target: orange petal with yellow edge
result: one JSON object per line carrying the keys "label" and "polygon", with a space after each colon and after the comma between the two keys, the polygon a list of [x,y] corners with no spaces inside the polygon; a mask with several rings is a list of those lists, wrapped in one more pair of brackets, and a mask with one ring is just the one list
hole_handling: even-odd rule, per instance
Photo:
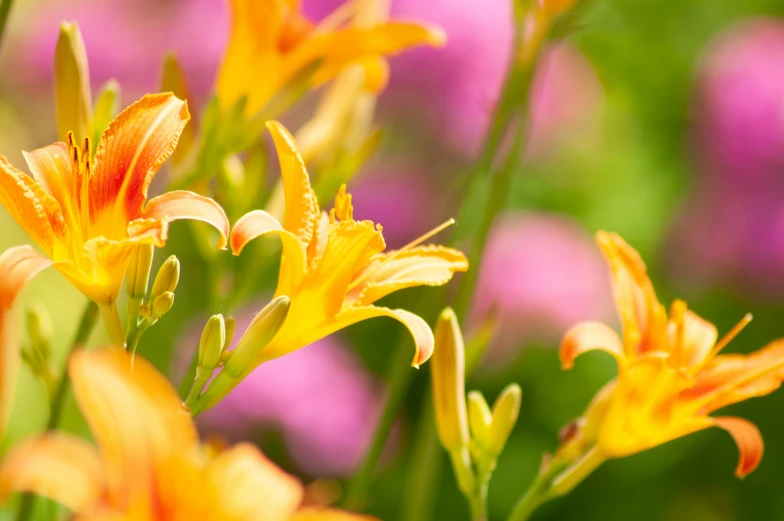
{"label": "orange petal with yellow edge", "polygon": [[605,351],[613,356],[621,367],[625,365],[626,361],[622,342],[617,333],[608,326],[602,323],[593,321],[587,321],[578,324],[569,329],[565,334],[561,344],[559,353],[563,369],[569,369],[573,367],[573,363],[575,358],[585,352],[595,350]]}
{"label": "orange petal with yellow edge", "polygon": [[50,196],[30,177],[12,166],[5,157],[0,156],[0,203],[33,240],[48,254],[52,254],[55,235],[66,235],[62,213],[56,200]]}
{"label": "orange petal with yellow edge", "polygon": [[340,510],[313,506],[315,507],[304,507],[297,512],[289,521],[378,521],[376,517],[356,514]]}
{"label": "orange petal with yellow edge", "polygon": [[764,451],[764,443],[759,429],[752,423],[742,418],[732,417],[719,417],[714,419],[716,426],[726,430],[733,438],[738,447],[739,453],[739,461],[734,474],[739,478],[742,478],[754,471],[761,461]]}
{"label": "orange petal with yellow edge", "polygon": [[94,174],[90,181],[90,210],[95,222],[105,212],[112,211],[118,221],[123,221],[123,229],[129,221],[142,217],[142,208],[147,196],[148,186],[160,167],[173,152],[182,131],[190,118],[186,103],[170,93],[146,95],[121,112],[104,132],[98,145],[94,161]]}
{"label": "orange petal with yellow edge", "polygon": [[53,197],[59,203],[61,208],[65,208],[72,204],[79,195],[72,192],[75,185],[73,178],[76,174],[74,170],[74,162],[70,154],[69,146],[63,142],[57,142],[51,145],[28,152],[22,153],[34,178],[44,191]]}
{"label": "orange petal with yellow edge", "polygon": [[101,461],[94,447],[79,437],[56,433],[51,433],[42,437],[26,441],[12,448],[0,464],[0,499],[7,498],[11,492],[31,492],[48,498],[62,504],[77,513],[95,506],[104,495],[105,479]]}
{"label": "orange petal with yellow edge", "polygon": [[456,272],[465,272],[468,268],[468,261],[464,254],[457,250],[441,246],[430,245],[397,252],[393,251],[376,256],[366,270],[359,274],[352,284],[357,284],[353,290],[358,296],[357,305],[368,305],[391,293],[401,289],[423,285],[439,286],[448,282]]}
{"label": "orange petal with yellow edge", "polygon": [[207,476],[217,491],[217,499],[221,513],[213,519],[230,520],[243,520],[288,521],[300,505],[303,495],[303,487],[297,479],[282,470],[264,456],[254,445],[241,443],[221,453],[208,465]]}
{"label": "orange petal with yellow edge", "polygon": [[261,210],[255,210],[241,217],[235,224],[230,235],[230,245],[234,255],[239,255],[247,244],[254,239],[269,234],[279,235],[282,243],[283,251],[277,290],[275,295],[293,295],[303,281],[307,267],[307,253],[304,245],[297,236],[283,229],[282,225],[270,214]]}
{"label": "orange petal with yellow edge", "polygon": [[173,454],[185,454],[198,448],[198,438],[189,413],[185,411],[172,385],[151,365],[140,356],[136,356],[132,366],[132,357],[121,348],[106,348],[98,350],[74,352],[69,361],[69,372],[77,401],[99,447],[106,471],[109,490],[143,512],[151,511],[152,503],[151,491],[155,489],[156,469],[171,459]]}
{"label": "orange petal with yellow edge", "polygon": [[267,127],[272,136],[278,155],[280,166],[285,205],[283,225],[284,229],[294,234],[305,244],[309,243],[320,215],[317,199],[311,186],[309,176],[303,160],[298,151],[293,137],[284,126],[275,121],[267,121]]}
{"label": "orange petal with yellow edge", "polygon": [[144,219],[160,219],[167,223],[175,220],[184,219],[200,221],[213,226],[220,234],[220,239],[218,243],[218,249],[224,249],[227,244],[227,240],[230,230],[230,223],[225,212],[219,204],[212,199],[189,191],[171,191],[152,199],[145,204]]}

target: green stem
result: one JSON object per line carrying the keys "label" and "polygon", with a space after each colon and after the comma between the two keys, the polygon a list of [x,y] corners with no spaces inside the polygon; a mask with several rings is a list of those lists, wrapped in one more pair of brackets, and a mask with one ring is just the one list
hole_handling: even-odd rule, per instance
{"label": "green stem", "polygon": [[405,521],[423,521],[431,518],[435,497],[433,490],[433,484],[438,483],[440,475],[443,469],[442,458],[443,453],[439,445],[435,423],[432,394],[427,390],[423,404],[424,409],[419,420],[419,428],[416,434],[416,441],[412,454],[412,464],[407,479],[408,486],[401,519]]}
{"label": "green stem", "polygon": [[365,502],[368,489],[387,439],[392,429],[396,417],[404,398],[407,393],[411,379],[414,374],[410,366],[410,353],[403,346],[398,345],[391,363],[389,380],[390,390],[381,418],[375,432],[371,445],[360,469],[349,485],[344,504],[345,508],[352,510],[360,509]]}
{"label": "green stem", "polygon": [[[97,322],[98,314],[98,307],[89,300],[81,316],[80,322],[70,347],[68,355],[75,349],[86,343]],[[53,394],[50,409],[50,417],[47,426],[47,431],[54,430],[57,426],[61,418],[66,396],[70,387],[70,381],[67,375],[67,358],[66,366]],[[17,521],[28,521],[32,513],[36,496],[31,493],[25,493],[22,497],[16,518]]]}
{"label": "green stem", "polygon": [[12,5],[14,0],[2,0],[2,3],[0,3],[0,42],[2,41]]}
{"label": "green stem", "polygon": [[122,326],[116,299],[106,303],[97,304],[107,333],[107,335],[110,343],[120,346],[125,347],[125,335]]}
{"label": "green stem", "polygon": [[198,347],[194,352],[186,372],[178,388],[178,395],[184,399],[190,400],[198,367]]}
{"label": "green stem", "polygon": [[126,341],[126,349],[135,355],[140,340],[143,335],[153,324],[147,319],[143,319],[140,324],[138,324],[130,331],[130,327]]}

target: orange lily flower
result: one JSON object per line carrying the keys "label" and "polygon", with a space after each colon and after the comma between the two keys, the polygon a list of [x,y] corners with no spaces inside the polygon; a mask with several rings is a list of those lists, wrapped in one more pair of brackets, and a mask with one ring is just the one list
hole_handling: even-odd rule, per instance
{"label": "orange lily flower", "polygon": [[741,455],[735,474],[741,478],[757,468],[763,453],[763,440],[756,426],[745,419],[734,417],[710,417],[710,413],[725,406],[758,396],[767,395],[779,387],[784,376],[784,341],[776,341],[750,355],[718,354],[727,344],[752,318],[748,315],[720,341],[716,327],[689,310],[683,301],[677,300],[672,304],[669,315],[657,298],[643,262],[638,253],[616,234],[598,232],[596,239],[611,269],[615,301],[624,332],[621,337],[606,325],[596,322],[579,323],[565,334],[560,352],[563,367],[570,368],[575,357],[589,350],[602,350],[614,356],[618,364],[618,377],[599,392],[581,421],[583,436],[576,441],[593,453],[594,459],[626,456],[706,428],[715,426],[727,430],[737,443]]}
{"label": "orange lily flower", "polygon": [[441,29],[412,23],[398,22],[384,22],[368,27],[339,27],[350,19],[359,2],[347,2],[316,26],[303,15],[299,0],[231,0],[233,19],[230,39],[216,82],[217,96],[223,107],[229,107],[243,97],[247,97],[246,114],[253,115],[265,107],[275,95],[288,86],[296,89],[298,76],[308,76],[300,79],[317,86],[331,79],[347,66],[356,63],[362,64],[366,71],[365,85],[368,90],[381,91],[386,84],[389,69],[383,56],[396,54],[410,47],[423,44],[441,47],[446,39]]}
{"label": "orange lily flower", "polygon": [[148,188],[156,172],[175,149],[179,136],[190,117],[186,103],[171,94],[157,94],[144,97],[123,111],[103,133],[93,159],[89,138],[83,144],[58,142],[25,154],[32,178],[15,168],[0,155],[0,202],[53,262],[55,267],[87,297],[104,307],[113,305],[120,290],[130,257],[135,247],[140,244],[165,245],[169,223],[178,219],[195,219],[211,224],[221,233],[219,248],[225,247],[230,224],[222,208],[211,199],[186,191],[173,191],[146,201]]}
{"label": "orange lily flower", "polygon": [[147,362],[137,356],[133,365],[129,354],[116,347],[76,353],[69,360],[69,371],[77,401],[92,431],[100,451],[79,437],[53,432],[11,448],[0,467],[0,497],[5,498],[13,491],[28,491],[43,495],[63,504],[75,513],[78,520],[170,521],[174,520],[267,521],[368,521],[372,519],[330,509],[300,508],[303,495],[303,485],[265,458],[254,445],[240,444],[222,452],[200,444],[195,426],[170,383]]}
{"label": "orange lily flower", "polygon": [[278,122],[268,122],[279,155],[285,203],[283,224],[268,213],[260,210],[253,211],[240,218],[231,232],[230,243],[233,253],[237,256],[251,240],[264,235],[276,235],[280,237],[283,249],[278,285],[275,296],[286,295],[292,300],[287,319],[270,343],[258,354],[243,376],[262,363],[299,349],[354,323],[376,317],[387,316],[402,322],[415,338],[416,350],[413,365],[418,366],[429,358],[433,349],[433,334],[426,322],[416,315],[401,309],[394,310],[373,305],[377,300],[399,289],[423,285],[438,286],[447,283],[455,273],[468,270],[468,261],[460,251],[440,246],[417,246],[423,241],[449,225],[450,221],[400,250],[386,252],[381,226],[369,221],[354,221],[351,200],[343,185],[335,201],[335,207],[328,216],[320,210],[303,161],[289,132]]}
{"label": "orange lily flower", "polygon": [[0,279],[0,440],[2,440],[13,396],[13,391],[20,358],[19,353],[19,346],[16,336],[16,329],[12,323],[12,308],[17,297],[26,282],[42,270],[51,265],[51,261],[43,258],[30,246],[18,246],[5,251],[0,257],[0,271],[3,275]]}

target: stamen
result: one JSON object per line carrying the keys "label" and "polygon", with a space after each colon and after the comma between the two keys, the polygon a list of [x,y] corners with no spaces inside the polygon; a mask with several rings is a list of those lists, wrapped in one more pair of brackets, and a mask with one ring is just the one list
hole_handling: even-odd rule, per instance
{"label": "stamen", "polygon": [[709,358],[714,356],[717,354],[745,328],[751,321],[753,317],[751,313],[747,313],[728,333],[717,342],[713,349]]}

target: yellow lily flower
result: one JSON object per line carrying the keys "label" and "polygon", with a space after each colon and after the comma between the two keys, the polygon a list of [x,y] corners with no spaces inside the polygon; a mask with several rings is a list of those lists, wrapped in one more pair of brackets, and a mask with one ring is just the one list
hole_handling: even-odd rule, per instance
{"label": "yellow lily flower", "polygon": [[195,219],[211,224],[221,233],[219,248],[225,247],[230,225],[223,209],[211,199],[186,191],[173,191],[147,201],[147,190],[156,172],[175,149],[179,136],[190,117],[186,103],[169,94],[157,94],[144,97],[123,111],[103,133],[93,159],[89,137],[80,146],[70,138],[68,143],[58,142],[25,154],[32,178],[15,168],[0,155],[0,202],[53,262],[55,267],[86,296],[102,306],[113,305],[120,290],[130,257],[135,247],[140,244],[165,245],[169,223],[178,219]]}
{"label": "yellow lily flower", "polygon": [[640,255],[617,235],[600,231],[595,237],[611,269],[614,295],[623,330],[622,338],[606,325],[596,322],[579,323],[565,334],[560,352],[563,367],[570,368],[575,357],[589,350],[602,350],[614,356],[618,364],[618,377],[599,392],[581,421],[582,433],[570,442],[592,452],[592,460],[630,455],[691,433],[714,426],[727,430],[738,445],[741,457],[735,474],[741,478],[755,469],[763,455],[763,440],[756,426],[743,418],[708,416],[715,410],[750,398],[769,394],[778,388],[784,378],[784,341],[776,341],[750,355],[719,355],[720,351],[752,318],[748,315],[720,341],[716,327],[689,310],[683,301],[677,300],[672,304],[669,315],[658,300]]}
{"label": "yellow lily flower", "polygon": [[3,275],[0,279],[0,440],[2,440],[12,400],[19,360],[19,345],[16,334],[16,329],[12,322],[12,308],[17,297],[26,282],[51,264],[49,260],[42,258],[31,246],[18,246],[7,250],[0,257],[0,271]]}
{"label": "yellow lily flower", "polygon": [[351,15],[356,2],[347,2],[316,26],[302,14],[299,0],[231,0],[233,19],[229,43],[216,80],[216,92],[222,107],[227,108],[243,97],[247,97],[246,114],[253,115],[266,106],[274,96],[292,83],[298,75],[305,73],[309,77],[301,79],[315,87],[331,79],[347,66],[356,63],[363,64],[367,71],[365,84],[368,89],[379,90],[385,86],[388,72],[383,56],[396,54],[412,46],[423,44],[439,46],[445,42],[445,36],[440,29],[413,23],[397,22],[386,22],[367,27],[340,27]]}
{"label": "yellow lily flower", "polygon": [[433,348],[433,335],[431,329],[420,317],[404,310],[395,310],[371,305],[377,300],[400,289],[422,285],[438,286],[447,283],[454,273],[468,270],[468,261],[460,251],[440,246],[417,246],[422,242],[451,223],[451,221],[400,250],[386,252],[381,226],[368,221],[354,221],[350,194],[342,187],[335,200],[335,207],[328,215],[320,211],[303,161],[296,148],[293,138],[281,124],[269,121],[268,127],[273,137],[280,160],[285,204],[283,224],[268,213],[260,210],[252,211],[238,220],[229,238],[233,254],[238,255],[250,241],[263,235],[274,234],[281,238],[283,249],[279,280],[275,296],[285,295],[292,299],[288,317],[270,344],[260,352],[248,372],[260,364],[296,350],[354,323],[374,317],[385,316],[395,318],[408,328],[415,339],[416,351],[413,363],[416,367],[430,358]]}
{"label": "yellow lily flower", "polygon": [[194,425],[170,383],[147,362],[137,356],[135,363],[125,351],[113,348],[74,352],[69,362],[69,372],[77,401],[89,425],[100,450],[79,437],[53,432],[13,447],[0,465],[0,498],[6,499],[13,491],[35,492],[63,504],[75,513],[77,520],[130,521],[218,520],[223,521],[368,521],[372,519],[329,509],[300,508],[304,489],[297,479],[285,473],[264,457],[255,446],[243,443],[223,451],[201,445]]}

